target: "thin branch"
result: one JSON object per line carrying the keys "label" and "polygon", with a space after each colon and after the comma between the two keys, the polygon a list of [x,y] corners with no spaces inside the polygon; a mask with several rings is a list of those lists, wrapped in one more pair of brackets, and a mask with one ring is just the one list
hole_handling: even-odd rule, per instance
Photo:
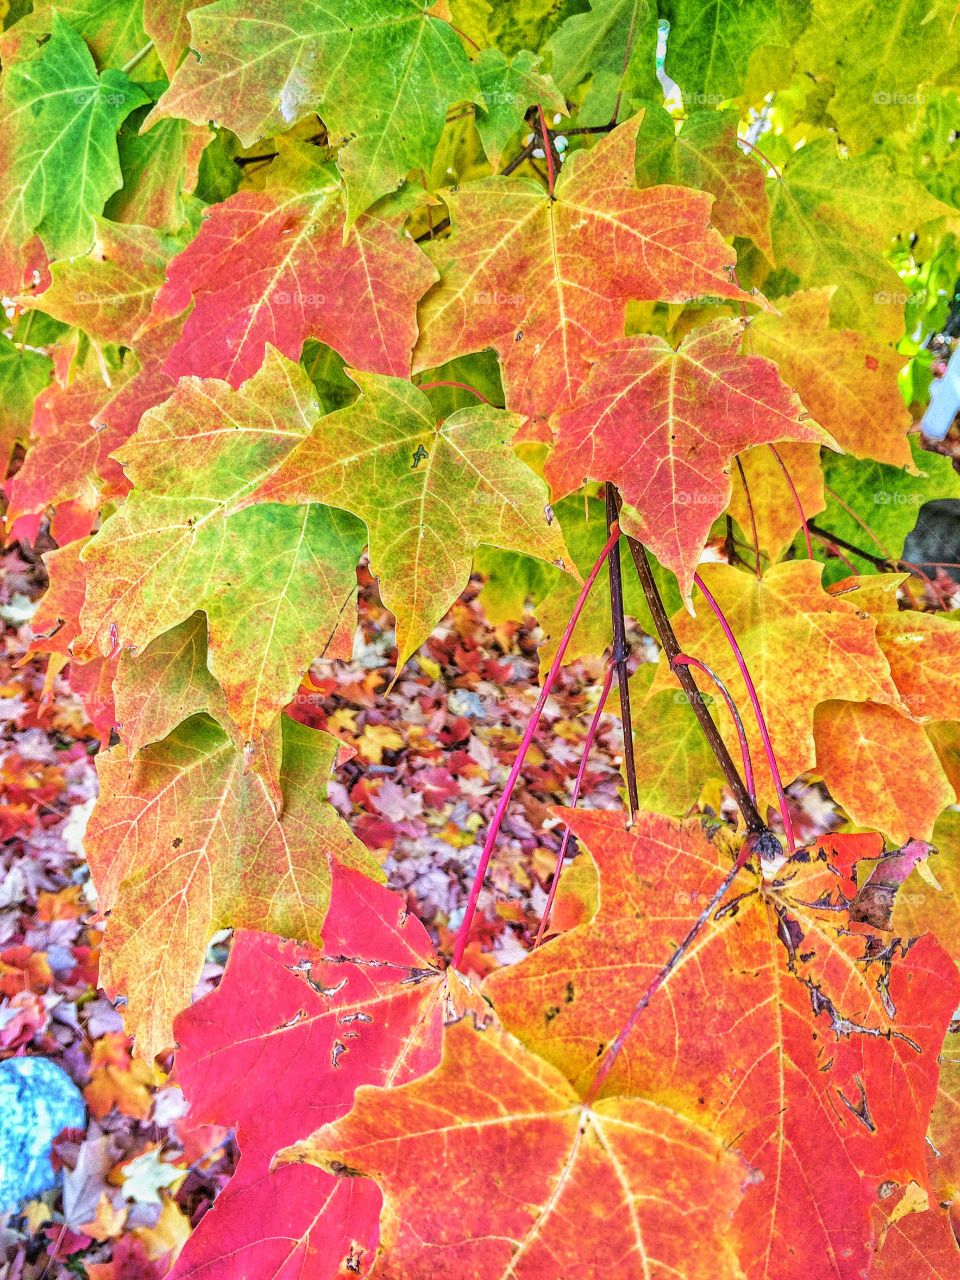
{"label": "thin branch", "polygon": [[[584,741],[582,755],[569,808],[575,808],[578,802],[589,756],[596,735],[603,710],[612,685],[613,667],[612,663],[607,666],[599,701]],[[539,946],[548,924],[572,832],[567,823],[558,854],[553,878],[534,944],[534,949]]]}
{"label": "thin branch", "polygon": [[843,538],[819,526],[812,520],[808,520],[809,531],[825,542],[836,546],[852,553],[864,560],[878,569],[889,570],[894,562],[866,551]]}
{"label": "thin branch", "polygon": [[[769,829],[763,820],[746,786],[708,709],[700,696],[700,692],[688,667],[681,665],[675,671],[677,679],[689,699],[692,708],[742,815],[748,831],[757,834],[769,833]],[[644,548],[636,539],[628,536],[627,540],[659,640],[668,660],[671,664],[682,652],[666,612]]]}
{"label": "thin branch", "polygon": [[[626,637],[621,561],[618,547],[617,551],[608,558],[608,568],[613,634],[612,668],[616,671],[620,701],[624,749],[624,764],[631,820],[639,810],[639,805],[631,710],[631,703],[627,665],[629,653]],[[619,500],[615,487],[607,481],[605,490],[607,529],[612,529],[619,517]]]}
{"label": "thin branch", "polygon": [[559,673],[564,656],[591,589],[608,556],[617,545],[620,535],[619,525],[615,525],[606,544],[583,585],[526,728],[488,832],[460,927],[457,934],[450,963],[456,969],[462,961],[483,883],[497,837],[526,755],[531,744],[548,698]]}

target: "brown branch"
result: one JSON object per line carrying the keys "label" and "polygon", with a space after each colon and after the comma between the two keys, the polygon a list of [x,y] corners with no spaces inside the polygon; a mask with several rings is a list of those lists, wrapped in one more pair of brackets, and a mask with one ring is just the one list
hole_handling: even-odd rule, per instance
{"label": "brown branch", "polygon": [[[619,547],[608,558],[608,567],[613,633],[613,646],[611,665],[616,673],[620,701],[624,749],[624,766],[630,810],[631,821],[639,810],[639,804],[627,664],[629,653],[626,637],[621,561]],[[618,520],[619,502],[615,487],[607,481],[605,488],[606,516],[608,530]]]}
{"label": "brown branch", "polygon": [[673,671],[684,692],[722,771],[727,784],[743,816],[748,832],[776,840],[759,812],[704,701],[689,666],[673,664],[676,658],[683,654],[665,609],[644,547],[635,539],[628,536],[627,540],[658,637]]}

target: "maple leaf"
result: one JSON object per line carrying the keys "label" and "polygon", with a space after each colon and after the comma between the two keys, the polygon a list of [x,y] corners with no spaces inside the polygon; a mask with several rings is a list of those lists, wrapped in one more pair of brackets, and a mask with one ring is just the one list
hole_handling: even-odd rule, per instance
{"label": "maple leaf", "polygon": [[737,130],[740,114],[735,111],[700,112],[689,117],[677,134],[673,117],[663,108],[647,106],[638,139],[637,172],[639,185],[674,184],[706,191],[716,196],[710,219],[723,234],[750,237],[769,260],[773,257],[769,225],[769,210],[764,171],[760,164],[740,148]]}
{"label": "maple leaf", "polygon": [[[136,54],[142,51],[146,38],[141,21],[141,3],[124,4],[109,0],[38,0],[27,13],[6,30],[0,38],[0,55],[5,66],[21,59],[25,50],[43,43],[53,30],[55,14],[81,37],[90,49],[98,66],[125,64]],[[155,62],[146,68],[152,70],[158,68]]]}
{"label": "maple leaf", "polygon": [[[202,125],[213,117],[234,131],[247,147],[259,138],[284,131],[311,110],[322,116],[332,143],[347,141],[337,159],[347,183],[349,223],[381,196],[399,186],[408,171],[428,164],[442,131],[449,103],[483,101],[474,73],[451,26],[426,12],[420,0],[348,0],[332,9],[312,0],[292,12],[284,0],[266,0],[251,14],[245,0],[218,0],[190,13],[192,56],[183,61],[148,122],[167,116],[182,117]],[[364,74],[362,94],[342,72],[345,65],[368,69],[390,67],[391,75]]]}
{"label": "maple leaf", "polygon": [[34,400],[49,382],[52,366],[50,359],[42,353],[17,345],[5,335],[0,332],[0,456],[0,463],[6,476],[10,455],[16,443],[25,442],[28,435]]}
{"label": "maple leaf", "polygon": [[903,708],[830,701],[817,708],[815,726],[818,770],[832,794],[859,824],[878,827],[898,842],[912,836],[928,840],[938,815],[956,796],[924,725],[936,720],[960,718],[960,694],[953,674],[960,659],[960,628],[952,619],[897,607],[897,587],[907,579],[907,574],[847,579],[831,590],[852,602],[875,621],[877,642],[886,657]]}
{"label": "maple leaf", "polygon": [[501,167],[506,147],[524,125],[525,112],[529,106],[539,104],[544,113],[567,115],[566,103],[552,78],[540,71],[541,59],[524,49],[509,59],[497,48],[483,48],[473,64],[485,105],[477,113],[476,124],[488,161],[495,172]]}
{"label": "maple leaf", "polygon": [[[828,596],[820,587],[821,567],[812,561],[785,561],[771,567],[761,579],[727,565],[701,565],[700,576],[726,616],[752,677],[784,783],[815,766],[814,713],[818,704],[834,699],[902,705],[885,657],[877,641],[875,621],[844,599]],[[702,661],[723,680],[742,715],[762,797],[774,797],[763,746],[754,718],[746,713],[750,699],[728,643],[711,609],[694,591],[696,618],[681,610],[671,620],[682,651]],[[724,703],[717,701],[715,719],[734,758],[740,758],[737,733]],[[676,689],[676,681],[663,654],[652,690]]]}
{"label": "maple leaf", "polygon": [[656,77],[655,59],[649,55],[657,40],[657,14],[655,6],[630,0],[592,0],[588,11],[573,13],[563,21],[543,47],[550,54],[553,78],[570,99],[580,102],[579,86],[589,80],[589,87],[576,118],[585,125],[605,124],[616,117],[619,100],[629,103],[642,99],[656,100],[662,91]]}
{"label": "maple leaf", "polygon": [[276,1152],[349,1110],[359,1083],[397,1085],[423,1074],[438,1063],[442,1023],[476,1001],[454,975],[445,975],[437,968],[429,936],[398,896],[353,871],[333,865],[330,908],[323,926],[323,951],[258,933],[237,931],[221,986],[176,1019],[177,1071],[195,1120],[237,1128],[241,1155],[238,1171],[189,1241],[172,1280],[216,1275],[226,1243],[254,1274],[279,1274],[309,1265],[315,1280],[365,1271],[377,1245],[380,1194],[372,1184],[358,1180],[342,1181],[307,1166],[269,1167]]}
{"label": "maple leaf", "polygon": [[[632,680],[634,745],[639,803],[644,809],[674,817],[681,817],[687,814],[700,796],[706,780],[716,774],[715,760],[685,693],[678,688],[671,691],[665,690],[643,697],[639,696],[643,686],[637,687],[642,669]],[[656,733],[648,732],[651,725],[656,725]],[[715,698],[708,693],[705,700],[712,702]]]}
{"label": "maple leaf", "polygon": [[[867,1265],[872,1247],[871,1209],[881,1180],[924,1180],[926,1123],[937,1085],[937,1053],[960,986],[955,966],[931,937],[905,944],[852,922],[847,911],[857,891],[855,863],[883,852],[880,837],[831,836],[758,874],[751,866],[739,872],[695,945],[673,964],[604,1082],[601,1096],[645,1095],[669,1079],[671,1105],[728,1141],[762,1177],[737,1211],[734,1230],[743,1232],[742,1264],[747,1275],[781,1280],[853,1277]],[[588,848],[600,871],[599,907],[594,919],[486,979],[484,986],[506,1027],[555,1066],[580,1090],[588,1087],[597,1069],[597,1056],[623,1028],[638,999],[672,955],[682,935],[720,887],[731,863],[698,827],[643,814],[628,834],[619,815],[563,811],[575,834]]]}
{"label": "maple leaf", "polygon": [[348,509],[367,522],[371,572],[379,577],[383,602],[397,617],[398,672],[467,585],[475,547],[484,542],[564,564],[565,549],[561,532],[548,518],[546,485],[516,456],[509,443],[520,422],[516,416],[484,405],[460,410],[438,424],[425,394],[407,382],[352,370],[350,374],[363,393],[356,403],[319,419],[311,434],[247,500],[251,502],[329,502]]}
{"label": "maple leaf", "polygon": [[802,287],[827,286],[836,288],[830,314],[837,325],[896,342],[903,332],[903,306],[907,298],[900,277],[883,256],[892,236],[917,230],[923,224],[951,213],[949,207],[934,199],[916,183],[892,172],[889,159],[881,154],[859,157],[841,157],[832,138],[818,138],[795,151],[779,176],[771,181],[771,232],[776,263],[794,272]]}
{"label": "maple leaf", "polygon": [[[98,471],[119,472],[119,468],[108,460],[102,469],[104,438],[92,427],[95,416],[111,392],[99,371],[85,369],[69,386],[55,382],[41,393],[35,401],[32,428],[33,443],[21,469],[5,485],[8,502],[6,516],[8,530],[12,532],[19,520],[44,511],[46,507],[70,504],[86,515],[85,527],[76,529],[76,536],[83,537],[91,532],[100,506],[100,487],[96,479]],[[117,375],[118,388],[124,380],[122,369]]]}
{"label": "maple leaf", "polygon": [[190,26],[188,14],[206,6],[212,0],[143,0],[143,26],[146,33],[155,43],[164,71],[168,78],[172,78],[177,68],[181,55],[190,45]]}
{"label": "maple leaf", "polygon": [[637,190],[632,169],[642,111],[588,150],[576,153],[563,165],[553,198],[534,180],[495,177],[465,183],[444,195],[453,229],[449,238],[423,246],[440,270],[441,281],[425,298],[420,309],[420,340],[414,354],[414,372],[438,366],[460,355],[492,346],[501,359],[507,409],[540,417],[571,401],[586,376],[596,350],[622,337],[627,298],[686,301],[701,294],[750,299],[729,278],[734,255],[709,224],[711,198],[677,186]]}
{"label": "maple leaf", "polygon": [[365,215],[345,234],[343,188],[334,168],[313,148],[280,140],[280,160],[271,166],[264,191],[243,190],[210,210],[191,244],[168,266],[166,283],[157,299],[155,318],[162,319],[181,313],[193,302],[193,309],[164,367],[172,377],[193,374],[223,378],[236,387],[259,369],[268,343],[296,361],[307,335],[324,340],[348,360],[369,371],[405,377],[416,336],[416,300],[438,278],[429,261],[402,229],[406,211],[401,201]]}
{"label": "maple leaf", "polygon": [[[818,523],[824,530],[895,564],[904,554],[904,541],[916,524],[919,508],[932,499],[960,499],[960,479],[948,459],[925,450],[915,436],[909,439],[915,474],[883,464],[830,454],[824,456],[826,508]],[[834,559],[828,562],[824,577],[826,584],[847,578],[850,567]],[[821,545],[816,545],[814,554],[823,559],[826,553]]]}
{"label": "maple leaf", "polygon": [[85,646],[111,652],[117,639],[140,647],[202,608],[209,623],[209,669],[224,690],[230,712],[246,742],[256,745],[294,694],[310,661],[342,624],[341,615],[355,587],[355,568],[363,543],[362,526],[347,515],[319,505],[289,509],[270,504],[235,512],[236,505],[307,435],[320,410],[305,372],[270,349],[261,369],[239,391],[214,380],[183,379],[166,405],[145,415],[135,436],[122,448],[120,458],[135,489],[83,550],[88,586],[82,617]]}
{"label": "maple leaf", "polygon": [[777,363],[782,379],[797,390],[808,410],[845,450],[897,467],[912,467],[913,462],[907,434],[912,421],[896,381],[904,359],[886,344],[853,330],[830,328],[830,304],[836,291],[833,287],[803,291],[777,301],[778,315],[764,314],[753,317],[746,334],[749,349]]}
{"label": "maple leaf", "polygon": [[101,983],[106,991],[127,995],[126,1021],[147,1061],[169,1044],[173,1016],[189,1003],[211,935],[220,927],[256,925],[309,940],[318,940],[330,893],[328,853],[379,878],[379,867],[324,798],[327,777],[339,744],[330,736],[283,718],[282,817],[277,816],[270,793],[259,775],[244,771],[244,758],[219,726],[202,714],[187,721],[161,742],[144,749],[129,763],[121,747],[99,755],[96,765],[103,793],[85,840],[101,911],[110,913],[101,958]]}
{"label": "maple leaf", "polygon": [[661,16],[670,23],[665,62],[665,72],[681,86],[692,110],[736,96],[743,89],[751,59],[760,49],[769,48],[776,60],[789,62],[791,46],[805,24],[806,10],[781,1],[771,4],[755,0],[711,0],[706,5],[700,0],[667,0],[660,8]]}
{"label": "maple leaf", "polygon": [[164,281],[164,274],[168,263],[179,247],[175,240],[147,226],[124,226],[96,216],[91,222],[95,232],[93,245],[88,254],[50,265],[50,285],[40,295],[20,301],[105,342],[134,347],[139,332],[150,314],[154,298]]}
{"label": "maple leaf", "polygon": [[924,95],[918,90],[939,84],[955,84],[960,65],[953,44],[953,20],[948,8],[931,7],[923,0],[894,0],[881,11],[863,0],[850,4],[827,0],[812,6],[811,20],[796,50],[797,66],[803,73],[830,81],[836,87],[826,106],[849,150],[862,151],[912,123]]}
{"label": "maple leaf", "polygon": [[2,120],[5,136],[10,140],[4,167],[5,196],[0,214],[0,258],[4,265],[4,279],[16,289],[19,273],[8,267],[32,232],[37,232],[51,257],[70,256],[88,251],[94,239],[93,216],[102,212],[106,199],[122,185],[115,138],[116,130],[125,116],[147,98],[122,72],[108,69],[100,75],[82,38],[54,10],[50,38],[29,59],[11,64],[4,75]]}
{"label": "maple leaf", "polygon": [[782,383],[773,363],[738,354],[743,331],[739,322],[729,319],[712,322],[692,332],[677,349],[654,335],[631,337],[609,345],[592,369],[573,406],[556,416],[554,445],[544,470],[554,499],[572,493],[587,479],[616,483],[625,502],[620,525],[650,547],[660,563],[677,574],[683,596],[689,597],[694,572],[714,521],[725,509],[731,498],[730,466],[733,456],[750,445],[788,439],[828,445],[832,439],[811,421],[796,395]]}
{"label": "maple leaf", "polygon": [[727,513],[738,523],[747,543],[743,555],[750,563],[756,550],[753,542],[755,525],[760,551],[776,562],[793,541],[801,527],[801,518],[784,469],[793,485],[804,517],[809,520],[825,509],[823,473],[820,460],[820,449],[816,445],[786,441],[777,445],[778,458],[768,446],[761,446],[747,450],[738,457],[743,477],[738,466],[731,471],[732,493]]}
{"label": "maple leaf", "polygon": [[816,769],[833,797],[859,826],[880,829],[898,843],[912,837],[927,840],[941,811],[956,800],[955,793],[940,764],[939,757],[922,725],[890,706],[829,701],[818,706],[815,713]]}
{"label": "maple leaf", "polygon": [[144,745],[164,739],[180,724],[201,710],[218,722],[242,750],[243,745],[230,718],[224,693],[207,668],[207,626],[205,616],[199,611],[179,625],[160,635],[138,655],[127,650],[121,653],[114,685],[115,703],[121,738],[131,759]]}
{"label": "maple leaf", "polygon": [[898,1280],[907,1275],[919,1280],[950,1280],[960,1271],[960,1250],[948,1215],[937,1208],[922,1212],[905,1214],[890,1225],[870,1273],[872,1280]]}
{"label": "maple leaf", "polygon": [[[471,1276],[489,1280],[508,1274],[518,1279],[642,1271],[652,1277],[682,1274],[689,1280],[734,1280],[741,1276],[729,1219],[748,1171],[708,1130],[643,1097],[616,1097],[586,1106],[561,1073],[493,1025],[480,1031],[469,1018],[445,1028],[442,1064],[423,1078],[389,1090],[361,1084],[353,1111],[282,1154],[281,1160],[307,1160],[335,1172],[374,1177],[382,1187],[381,1248],[370,1278]],[[691,1200],[701,1207],[700,1229],[690,1233],[688,1215]]]}
{"label": "maple leaf", "polygon": [[[150,226],[172,233],[179,232],[187,221],[193,227],[196,205],[191,199],[201,181],[204,153],[217,136],[208,126],[197,126],[182,120],[162,120],[144,136],[139,131],[163,83],[146,85],[146,89],[153,95],[151,102],[131,113],[122,124],[118,138],[118,149],[124,185],[107,202],[104,215],[119,223]],[[210,197],[209,189],[205,187],[205,196]]]}

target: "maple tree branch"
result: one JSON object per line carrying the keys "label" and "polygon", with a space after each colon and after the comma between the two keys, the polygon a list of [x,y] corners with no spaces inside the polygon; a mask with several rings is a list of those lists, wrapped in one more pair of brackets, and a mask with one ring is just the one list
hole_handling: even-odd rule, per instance
{"label": "maple tree branch", "polygon": [[[616,671],[622,719],[624,762],[631,821],[639,810],[638,792],[631,711],[631,703],[627,665],[629,649],[627,644],[623,596],[622,571],[619,548],[608,558],[608,567],[613,636],[611,667]],[[618,497],[614,486],[608,481],[605,486],[606,517],[608,530],[618,521],[619,510]]]}
{"label": "maple tree branch", "polygon": [[559,673],[566,650],[590,592],[607,558],[618,543],[620,535],[619,525],[614,525],[607,542],[584,582],[570,617],[526,728],[488,832],[460,927],[457,934],[450,963],[452,968],[458,968],[462,961],[483,883],[500,827],[548,698]]}
{"label": "maple tree branch", "polygon": [[887,570],[893,566],[894,562],[864,550],[845,539],[819,526],[812,520],[808,520],[809,531],[827,543],[832,544],[856,555],[878,569]]}
{"label": "maple tree branch", "polygon": [[735,764],[688,667],[682,664],[673,669],[673,661],[683,653],[668,617],[645,550],[640,542],[628,535],[627,540],[658,638],[677,679],[687,696],[709,745],[715,756],[749,832],[761,835],[769,831]]}
{"label": "maple tree branch", "polygon": [[[574,809],[577,805],[590,753],[609,692],[611,688],[614,668],[612,662],[607,665],[605,677],[596,709],[584,741],[583,750],[569,807]],[[538,947],[548,924],[572,831],[570,825],[566,824],[564,834],[558,854],[553,878],[536,937],[533,946]]]}

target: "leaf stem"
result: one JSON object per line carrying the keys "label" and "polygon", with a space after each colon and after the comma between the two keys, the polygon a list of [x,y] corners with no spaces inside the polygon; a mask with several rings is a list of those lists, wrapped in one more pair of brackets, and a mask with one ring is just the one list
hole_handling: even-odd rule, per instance
{"label": "leaf stem", "polygon": [[784,476],[796,508],[802,525],[805,540],[808,559],[813,559],[813,554],[809,527],[798,492],[790,474],[776,446],[768,441],[768,447],[777,461]]}
{"label": "leaf stem", "polygon": [[547,167],[548,175],[548,189],[550,197],[553,198],[554,194],[556,173],[555,166],[553,140],[547,124],[542,106],[539,102],[537,106],[540,130]]}
{"label": "leaf stem", "polygon": [[[700,692],[689,668],[682,664],[673,670],[689,701],[708,743],[716,758],[729,788],[739,808],[748,831],[758,835],[769,831],[752,798],[707,707],[699,696]],[[628,543],[658,638],[670,664],[682,652],[665,609],[644,548],[635,538],[627,537]]]}
{"label": "leaf stem", "polygon": [[761,571],[761,557],[757,525],[751,496],[744,469],[738,455],[735,460],[740,480],[743,488],[751,525],[753,545],[755,554],[755,572],[758,579],[762,576]]}
{"label": "leaf stem", "polygon": [[471,385],[465,382],[452,380],[437,380],[428,382],[416,384],[421,391],[425,391],[431,389],[445,387],[462,389],[472,394],[479,400],[486,404],[492,404],[489,399]]}
{"label": "leaf stem", "polygon": [[154,42],[151,38],[145,45],[125,63],[121,69],[123,74],[127,75],[151,52],[154,47]]}
{"label": "leaf stem", "polygon": [[[569,807],[574,809],[577,805],[591,749],[598,729],[601,716],[611,688],[614,669],[612,661],[607,667],[599,701],[584,741],[582,755]],[[533,945],[535,949],[539,946],[549,921],[570,839],[572,834],[569,824],[567,823],[558,854],[553,878],[536,937]]]}
{"label": "leaf stem", "polygon": [[753,800],[756,796],[751,755],[742,720],[732,696],[724,683],[707,664],[692,656],[680,654],[670,662],[671,669],[685,665],[701,671],[711,679],[725,699],[738,733],[744,770],[744,777],[747,789]]}
{"label": "leaf stem", "polygon": [[763,744],[768,764],[777,794],[780,811],[790,854],[795,851],[796,845],[786,797],[774,752],[755,686],[744,658],[733,632],[719,605],[707,588],[699,574],[694,574],[694,580],[714,614],[730,646],[738,665],[752,705]]}
{"label": "leaf stem", "polygon": [[592,587],[609,554],[617,545],[620,535],[619,525],[615,524],[601,553],[585,580],[528,723],[488,832],[460,927],[457,934],[450,963],[456,969],[462,961],[483,883],[497,837],[526,755],[534,736],[549,695],[557,678],[567,648]]}
{"label": "leaf stem", "polygon": [[[622,721],[624,766],[631,820],[635,817],[639,807],[628,672],[627,667],[629,652],[626,637],[621,561],[619,548],[608,558],[608,568],[613,634],[613,647],[610,667],[616,671]],[[618,522],[619,510],[618,497],[615,487],[607,481],[605,489],[606,516],[608,531]]]}
{"label": "leaf stem", "polygon": [[760,160],[769,168],[778,181],[782,181],[782,174],[775,164],[773,164],[764,153],[756,144],[744,137],[738,137],[737,141],[739,145],[746,147],[757,155]]}

